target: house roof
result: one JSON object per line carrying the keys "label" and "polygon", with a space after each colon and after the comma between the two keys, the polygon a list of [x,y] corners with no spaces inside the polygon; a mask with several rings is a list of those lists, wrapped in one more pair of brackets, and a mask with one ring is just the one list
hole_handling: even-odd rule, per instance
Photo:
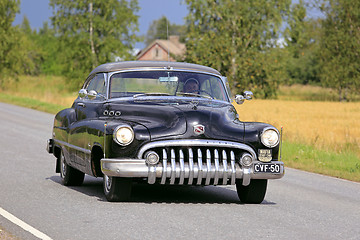
{"label": "house roof", "polygon": [[171,54],[179,56],[183,55],[186,49],[186,48],[185,44],[179,42],[178,37],[174,36],[170,36],[170,40],[157,39],[155,40],[144,49],[138,53],[137,59],[139,59],[148,52],[151,48],[157,44],[158,45],[166,51],[169,51]]}

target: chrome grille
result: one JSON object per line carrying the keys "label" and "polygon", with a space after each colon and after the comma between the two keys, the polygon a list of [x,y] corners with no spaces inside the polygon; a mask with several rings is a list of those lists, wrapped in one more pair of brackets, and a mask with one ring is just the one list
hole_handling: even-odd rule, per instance
{"label": "chrome grille", "polygon": [[[160,159],[160,163],[155,168],[161,170],[161,177],[158,179],[161,184],[177,184],[181,185],[185,184],[192,185],[217,185],[221,184],[226,185],[230,179],[230,184],[235,184],[237,168],[240,169],[240,166],[237,160],[238,160],[244,151],[237,149],[226,148],[208,147],[161,147],[150,150],[159,153]],[[149,176],[148,181],[150,183],[155,183],[156,179],[156,170],[151,171],[153,176]]]}

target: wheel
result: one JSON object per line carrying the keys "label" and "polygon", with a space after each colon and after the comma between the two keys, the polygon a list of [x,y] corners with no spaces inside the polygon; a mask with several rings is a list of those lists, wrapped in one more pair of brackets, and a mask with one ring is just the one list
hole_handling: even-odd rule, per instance
{"label": "wheel", "polygon": [[242,180],[237,180],[236,183],[237,194],[238,194],[240,201],[244,203],[257,204],[261,203],[264,200],[267,188],[267,179],[253,179],[248,186],[243,186],[242,184]]}
{"label": "wheel", "polygon": [[105,175],[104,174],[103,182],[104,192],[107,200],[111,202],[123,201],[127,201],[130,199],[131,193],[132,183],[132,179],[130,178],[112,177]]}
{"label": "wheel", "polygon": [[62,151],[61,150],[60,161],[60,176],[62,180],[63,185],[68,186],[78,186],[82,184],[83,183],[85,174],[82,172],[70,166],[66,163],[65,157]]}

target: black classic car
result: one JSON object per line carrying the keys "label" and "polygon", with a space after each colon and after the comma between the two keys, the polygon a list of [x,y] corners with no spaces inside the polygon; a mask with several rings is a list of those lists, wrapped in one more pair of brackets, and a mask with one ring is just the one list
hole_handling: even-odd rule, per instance
{"label": "black classic car", "polygon": [[109,63],[98,66],[90,73],[71,108],[60,111],[55,117],[52,138],[48,140],[47,150],[56,157],[56,172],[60,174],[63,185],[81,185],[84,180],[84,174],[103,178],[104,193],[108,201],[125,201],[130,200],[132,185],[137,182],[146,182],[150,184],[189,185],[236,185],[238,195],[242,203],[261,203],[265,197],[268,179],[278,179],[284,175],[284,165],[279,158],[280,135],[278,130],[269,124],[253,122],[241,122],[232,102],[240,104],[252,97],[252,93],[247,91],[232,100],[227,79],[214,69],[196,64],[173,62],[132,61]]}

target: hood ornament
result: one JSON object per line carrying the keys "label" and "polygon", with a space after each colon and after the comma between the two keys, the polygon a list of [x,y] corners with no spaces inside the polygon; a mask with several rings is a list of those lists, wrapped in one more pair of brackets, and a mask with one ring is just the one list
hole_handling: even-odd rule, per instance
{"label": "hood ornament", "polygon": [[204,134],[205,132],[205,126],[201,125],[202,124],[199,124],[195,125],[193,129],[195,134],[198,135]]}

